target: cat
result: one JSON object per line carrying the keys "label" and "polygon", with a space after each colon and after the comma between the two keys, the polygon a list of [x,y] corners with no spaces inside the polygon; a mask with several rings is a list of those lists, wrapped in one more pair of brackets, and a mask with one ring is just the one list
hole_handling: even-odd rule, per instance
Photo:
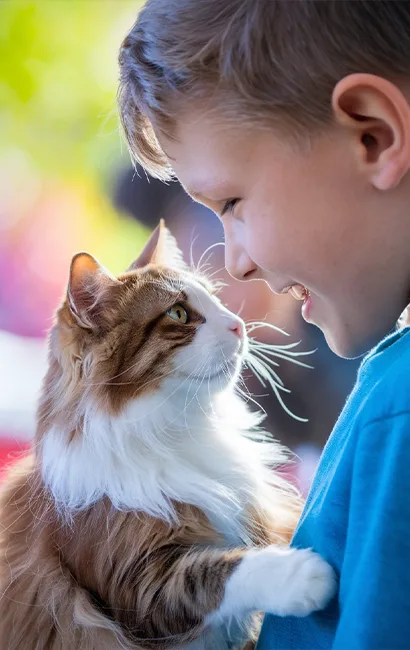
{"label": "cat", "polygon": [[300,512],[300,496],[273,467],[285,462],[281,446],[258,438],[259,421],[234,390],[249,349],[244,323],[221,304],[206,277],[186,265],[174,239],[162,221],[136,262],[123,274],[114,278],[89,253],[79,253],[72,260],[66,296],[58,309],[49,339],[49,365],[39,402],[38,421],[33,453],[12,466],[2,488],[0,503],[0,650],[181,650],[223,650],[253,646],[247,625],[252,611],[302,616],[325,606],[335,591],[334,573],[327,563],[311,551],[286,548]]}

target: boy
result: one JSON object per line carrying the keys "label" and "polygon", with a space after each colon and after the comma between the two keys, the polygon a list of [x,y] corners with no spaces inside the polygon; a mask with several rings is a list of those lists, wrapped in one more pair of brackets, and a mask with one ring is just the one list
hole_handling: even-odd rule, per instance
{"label": "boy", "polygon": [[[123,45],[120,56],[121,82],[119,98],[122,120],[132,154],[151,174],[168,179],[172,169],[192,197],[214,210],[223,221],[226,243],[226,266],[232,275],[241,280],[264,279],[275,293],[290,293],[302,302],[303,317],[323,330],[330,348],[343,358],[363,355],[391,331],[410,298],[410,2],[320,0],[149,0]],[[326,447],[293,543],[297,547],[312,547],[334,566],[340,577],[339,595],[326,610],[303,619],[266,617],[258,649],[396,650],[410,647],[410,330],[404,329],[383,340],[363,362],[356,385]]]}

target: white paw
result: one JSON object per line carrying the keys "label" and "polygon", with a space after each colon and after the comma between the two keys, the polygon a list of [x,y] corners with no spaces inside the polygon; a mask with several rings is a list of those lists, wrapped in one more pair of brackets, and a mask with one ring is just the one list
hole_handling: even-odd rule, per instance
{"label": "white paw", "polygon": [[309,550],[303,550],[291,549],[287,557],[282,559],[287,563],[286,571],[287,576],[283,583],[282,602],[277,614],[282,615],[306,616],[314,611],[322,609],[327,605],[336,592],[336,577],[332,568],[318,555]]}
{"label": "white paw", "polygon": [[336,591],[336,581],[334,571],[321,557],[309,550],[285,549],[273,545],[261,550],[257,549],[249,550],[226,583],[224,598],[218,610],[213,613],[210,620],[216,617],[236,616],[253,610],[267,612],[281,616],[305,616],[314,611],[324,608]]}

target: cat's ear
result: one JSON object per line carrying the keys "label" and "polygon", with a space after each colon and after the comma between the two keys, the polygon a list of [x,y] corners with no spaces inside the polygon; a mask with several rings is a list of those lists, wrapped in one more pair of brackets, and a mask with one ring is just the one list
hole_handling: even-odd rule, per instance
{"label": "cat's ear", "polygon": [[152,234],[142,252],[136,260],[131,265],[127,270],[130,271],[138,269],[150,264],[154,264],[160,266],[166,266],[175,269],[186,270],[187,266],[183,259],[183,255],[177,244],[176,240],[165,225],[165,221],[161,219],[159,224]]}
{"label": "cat's ear", "polygon": [[97,328],[101,326],[104,320],[104,309],[106,305],[104,298],[107,294],[107,289],[121,284],[119,280],[110,275],[99,263],[94,257],[87,253],[81,252],[74,256],[71,263],[69,282],[67,292],[67,301],[72,314],[80,326],[84,328],[91,329]]}

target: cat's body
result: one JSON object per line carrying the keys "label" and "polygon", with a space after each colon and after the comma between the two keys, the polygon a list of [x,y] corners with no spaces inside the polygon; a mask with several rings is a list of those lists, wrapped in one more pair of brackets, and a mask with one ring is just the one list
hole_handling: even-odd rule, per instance
{"label": "cat's body", "polygon": [[256,421],[232,389],[246,345],[242,323],[211,296],[205,283],[177,264],[160,259],[161,245],[174,246],[164,229],[154,246],[150,245],[133,270],[117,279],[108,276],[89,256],[78,256],[73,262],[68,293],[50,337],[50,363],[41,398],[35,453],[17,465],[9,475],[0,498],[0,585],[2,594],[0,624],[0,650],[138,650],[145,649],[224,650],[243,646],[249,636],[247,622],[252,611],[304,614],[324,605],[334,589],[331,568],[309,551],[282,550],[270,544],[287,544],[296,521],[299,505],[297,495],[269,468],[284,461],[280,446],[256,441],[248,435]]}

